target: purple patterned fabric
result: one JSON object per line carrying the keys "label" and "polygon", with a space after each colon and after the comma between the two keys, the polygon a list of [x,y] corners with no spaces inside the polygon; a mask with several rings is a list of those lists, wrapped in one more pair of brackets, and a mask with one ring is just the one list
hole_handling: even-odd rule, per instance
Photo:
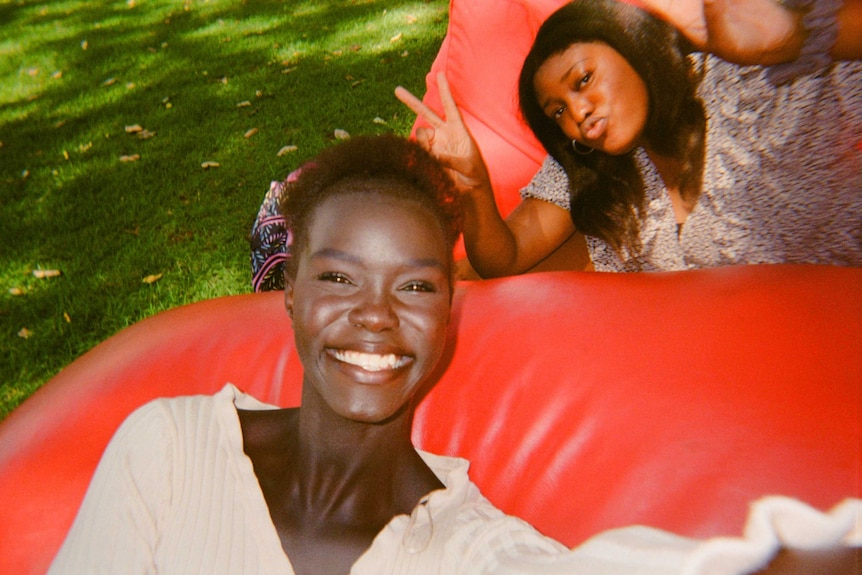
{"label": "purple patterned fabric", "polygon": [[292,239],[286,217],[280,212],[279,204],[289,185],[296,180],[301,170],[301,167],[289,174],[283,182],[273,181],[260,207],[259,212],[253,225],[250,240],[251,250],[252,288],[256,292],[284,290],[284,263],[290,255],[289,249]]}

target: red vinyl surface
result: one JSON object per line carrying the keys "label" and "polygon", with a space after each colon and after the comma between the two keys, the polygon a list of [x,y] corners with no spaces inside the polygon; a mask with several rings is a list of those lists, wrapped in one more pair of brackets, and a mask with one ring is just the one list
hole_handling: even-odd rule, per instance
{"label": "red vinyl surface", "polygon": [[[458,285],[445,370],[420,404],[414,427],[416,445],[433,452],[465,456],[472,461],[471,474],[487,496],[505,511],[524,517],[546,533],[572,546],[603,529],[639,522],[694,536],[738,534],[751,499],[773,493],[795,496],[825,510],[847,496],[861,496],[862,405],[862,269],[810,266],[750,266],[658,274],[544,273]],[[215,392],[229,381],[265,401],[288,406],[298,402],[301,374],[280,292],[228,297],[194,304],[159,314],[117,334],[72,363],[0,423],[0,573],[43,574],[72,520],[100,454],[116,427],[136,407],[154,397]]]}

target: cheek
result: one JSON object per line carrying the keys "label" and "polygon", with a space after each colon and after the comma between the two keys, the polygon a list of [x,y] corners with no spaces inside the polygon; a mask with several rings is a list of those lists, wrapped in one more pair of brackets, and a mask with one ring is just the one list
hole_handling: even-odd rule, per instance
{"label": "cheek", "polygon": [[419,314],[415,317],[413,322],[416,327],[416,336],[423,344],[426,349],[429,361],[436,363],[445,348],[448,333],[449,313],[449,305],[430,310],[425,313]]}
{"label": "cheek", "polygon": [[581,132],[577,124],[567,115],[556,122],[556,124],[561,132],[570,140],[581,136]]}
{"label": "cheek", "polygon": [[629,114],[632,119],[633,127],[640,128],[646,121],[649,105],[649,97],[645,85],[639,76],[632,70],[628,76],[623,79],[626,97],[625,99]]}
{"label": "cheek", "polygon": [[314,300],[306,297],[306,305],[293,308],[293,327],[297,342],[297,346],[307,350],[313,347],[315,341],[323,337],[328,330],[334,329],[337,325],[341,312],[338,306],[326,303],[325,300]]}

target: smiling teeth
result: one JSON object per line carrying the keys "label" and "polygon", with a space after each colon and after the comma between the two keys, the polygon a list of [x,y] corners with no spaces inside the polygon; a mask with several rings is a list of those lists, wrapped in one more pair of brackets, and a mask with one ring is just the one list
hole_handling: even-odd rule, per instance
{"label": "smiling teeth", "polygon": [[367,371],[380,371],[390,369],[396,369],[405,365],[410,360],[406,357],[388,353],[384,355],[364,353],[355,351],[336,350],[334,353],[336,359],[349,364],[358,366]]}

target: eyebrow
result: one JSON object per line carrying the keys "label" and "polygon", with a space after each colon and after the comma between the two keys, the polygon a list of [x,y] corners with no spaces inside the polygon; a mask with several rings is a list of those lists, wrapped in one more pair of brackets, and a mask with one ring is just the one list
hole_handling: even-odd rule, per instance
{"label": "eyebrow", "polygon": [[[332,248],[324,248],[310,255],[311,260],[331,258],[346,261],[354,264],[361,265],[363,261],[359,257],[344,251]],[[435,268],[445,272],[446,268],[444,263],[435,258],[415,258],[408,261],[407,267],[418,269],[425,268]]]}

